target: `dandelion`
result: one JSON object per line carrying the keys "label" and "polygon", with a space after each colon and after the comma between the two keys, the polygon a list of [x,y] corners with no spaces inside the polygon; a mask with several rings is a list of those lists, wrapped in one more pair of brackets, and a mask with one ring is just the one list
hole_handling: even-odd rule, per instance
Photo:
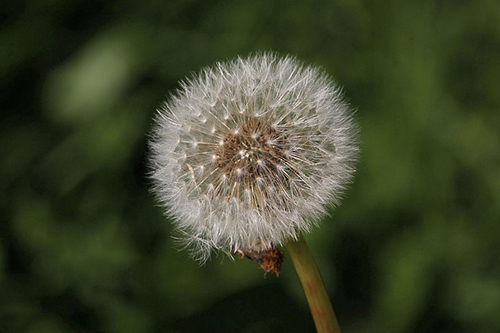
{"label": "dandelion", "polygon": [[161,106],[156,117],[156,124],[150,144],[152,152],[150,159],[155,192],[158,200],[175,220],[176,229],[182,234],[182,241],[198,261],[205,262],[215,249],[233,254],[237,251],[267,251],[292,239],[298,239],[301,232],[308,232],[326,212],[328,204],[337,204],[346,186],[353,176],[357,150],[353,122],[340,90],[329,77],[314,67],[306,67],[292,57],[279,58],[273,54],[262,54],[217,64],[182,83],[180,90]]}
{"label": "dandelion", "polygon": [[213,251],[235,253],[258,262],[266,272],[279,273],[283,259],[282,251],[276,247],[285,243],[305,291],[318,332],[340,332],[339,327],[315,262],[301,234],[307,232],[326,214],[328,205],[336,205],[353,175],[358,150],[352,118],[338,86],[318,68],[304,66],[293,57],[278,58],[275,54],[262,54],[220,63],[183,82],[179,91],[171,96],[158,111],[156,123],[150,143],[152,153],[150,159],[151,175],[158,200],[174,219],[176,228],[182,235],[182,241],[194,258],[204,263]]}

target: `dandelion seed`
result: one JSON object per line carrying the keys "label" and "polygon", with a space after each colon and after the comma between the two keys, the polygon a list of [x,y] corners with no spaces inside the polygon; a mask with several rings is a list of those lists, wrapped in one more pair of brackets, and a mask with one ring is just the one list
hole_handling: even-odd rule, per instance
{"label": "dandelion seed", "polygon": [[[351,181],[358,152],[355,129],[347,104],[343,102],[340,90],[329,77],[314,67],[306,67],[292,57],[279,58],[272,54],[263,54],[217,64],[182,84],[182,88],[159,109],[150,143],[151,151],[150,163],[155,195],[170,216],[174,217],[176,227],[182,234],[184,243],[199,261],[205,262],[214,250],[234,253],[241,249],[246,255],[257,247],[263,251],[274,251],[275,247],[298,237],[300,233],[309,231],[326,212],[327,204],[337,205],[346,186]],[[192,165],[200,166],[194,173]]]}

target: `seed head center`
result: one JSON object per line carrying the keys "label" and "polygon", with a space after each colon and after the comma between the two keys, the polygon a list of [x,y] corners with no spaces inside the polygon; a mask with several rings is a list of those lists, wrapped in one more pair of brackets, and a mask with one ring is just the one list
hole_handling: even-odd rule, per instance
{"label": "seed head center", "polygon": [[286,163],[287,157],[286,153],[288,142],[287,135],[270,124],[262,120],[250,118],[237,130],[226,133],[222,142],[218,147],[216,155],[217,167],[224,174],[234,181],[242,181],[246,183],[254,182],[259,177],[263,177],[267,179],[277,173],[280,167]]}

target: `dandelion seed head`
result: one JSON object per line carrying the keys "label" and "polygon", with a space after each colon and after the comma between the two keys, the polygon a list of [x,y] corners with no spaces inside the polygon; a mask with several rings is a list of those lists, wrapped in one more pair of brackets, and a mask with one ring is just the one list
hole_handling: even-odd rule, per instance
{"label": "dandelion seed head", "polygon": [[358,154],[356,131],[347,105],[343,100],[339,89],[330,78],[315,67],[305,67],[293,57],[278,58],[275,54],[262,54],[223,63],[205,69],[198,75],[184,82],[179,90],[159,109],[150,143],[151,150],[150,163],[155,195],[170,216],[174,217],[176,229],[180,231],[182,241],[190,250],[194,257],[202,262],[206,261],[214,249],[232,253],[242,248],[250,249],[257,244],[264,250],[296,238],[299,232],[307,232],[324,215],[329,204],[337,205],[354,172],[354,164]]}

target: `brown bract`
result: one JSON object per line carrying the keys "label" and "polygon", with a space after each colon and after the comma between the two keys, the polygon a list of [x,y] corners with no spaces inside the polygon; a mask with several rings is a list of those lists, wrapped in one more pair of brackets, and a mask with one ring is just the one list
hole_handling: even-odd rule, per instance
{"label": "brown bract", "polygon": [[271,272],[278,276],[281,270],[282,264],[284,257],[283,253],[284,252],[273,246],[269,250],[257,251],[246,249],[239,249],[237,252],[241,259],[246,258],[259,263],[266,273]]}

